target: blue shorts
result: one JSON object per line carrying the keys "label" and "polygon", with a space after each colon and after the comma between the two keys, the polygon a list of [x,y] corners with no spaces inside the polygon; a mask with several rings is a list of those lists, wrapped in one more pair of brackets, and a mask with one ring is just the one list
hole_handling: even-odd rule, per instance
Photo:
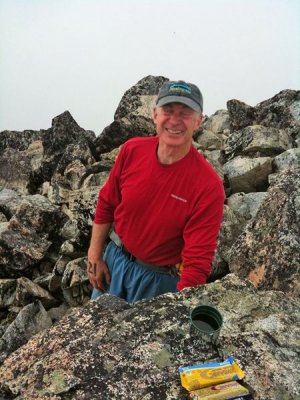
{"label": "blue shorts", "polygon": [[[125,300],[129,303],[134,303],[139,300],[152,298],[167,292],[177,292],[176,286],[179,280],[179,276],[175,276],[151,270],[151,269],[141,265],[134,261],[130,261],[126,255],[122,251],[115,243],[111,241],[106,248],[103,258],[109,269],[111,276],[111,282],[106,292],[107,293],[117,296]],[[92,294],[91,298],[95,299],[104,292],[94,288]]]}

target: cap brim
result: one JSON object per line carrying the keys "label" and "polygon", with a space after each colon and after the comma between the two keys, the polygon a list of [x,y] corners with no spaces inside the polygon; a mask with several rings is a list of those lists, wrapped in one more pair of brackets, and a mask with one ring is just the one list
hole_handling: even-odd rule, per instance
{"label": "cap brim", "polygon": [[167,96],[162,98],[157,102],[157,106],[160,107],[172,103],[179,103],[183,104],[187,106],[193,110],[197,112],[202,112],[201,107],[196,102],[191,99],[181,96]]}

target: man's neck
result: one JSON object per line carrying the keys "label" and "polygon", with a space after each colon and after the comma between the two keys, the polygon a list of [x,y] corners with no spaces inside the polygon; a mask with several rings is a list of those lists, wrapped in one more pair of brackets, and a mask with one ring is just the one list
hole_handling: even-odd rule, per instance
{"label": "man's neck", "polygon": [[157,150],[157,157],[161,164],[172,164],[178,161],[186,156],[190,150],[190,146],[185,148],[179,147],[180,148],[166,146],[165,144],[161,143],[159,143]]}

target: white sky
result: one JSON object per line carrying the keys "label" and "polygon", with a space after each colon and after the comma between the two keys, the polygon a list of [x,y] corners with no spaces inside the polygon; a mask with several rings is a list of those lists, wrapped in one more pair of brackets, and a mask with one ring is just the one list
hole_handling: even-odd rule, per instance
{"label": "white sky", "polygon": [[300,0],[293,0],[0,0],[0,130],[46,129],[50,127],[52,118],[68,109],[79,125],[98,134],[113,121],[114,113],[125,91],[147,75],[161,75],[173,80],[180,79],[196,83],[202,91],[204,98],[204,113],[210,115],[219,109],[226,108],[226,101],[235,98],[253,106],[284,89],[300,89]]}

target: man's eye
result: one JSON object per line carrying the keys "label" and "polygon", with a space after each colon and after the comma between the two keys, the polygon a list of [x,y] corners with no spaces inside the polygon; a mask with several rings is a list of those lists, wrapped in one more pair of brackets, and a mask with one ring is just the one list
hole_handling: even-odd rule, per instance
{"label": "man's eye", "polygon": [[185,111],[180,114],[184,117],[189,117],[193,114],[189,111]]}

